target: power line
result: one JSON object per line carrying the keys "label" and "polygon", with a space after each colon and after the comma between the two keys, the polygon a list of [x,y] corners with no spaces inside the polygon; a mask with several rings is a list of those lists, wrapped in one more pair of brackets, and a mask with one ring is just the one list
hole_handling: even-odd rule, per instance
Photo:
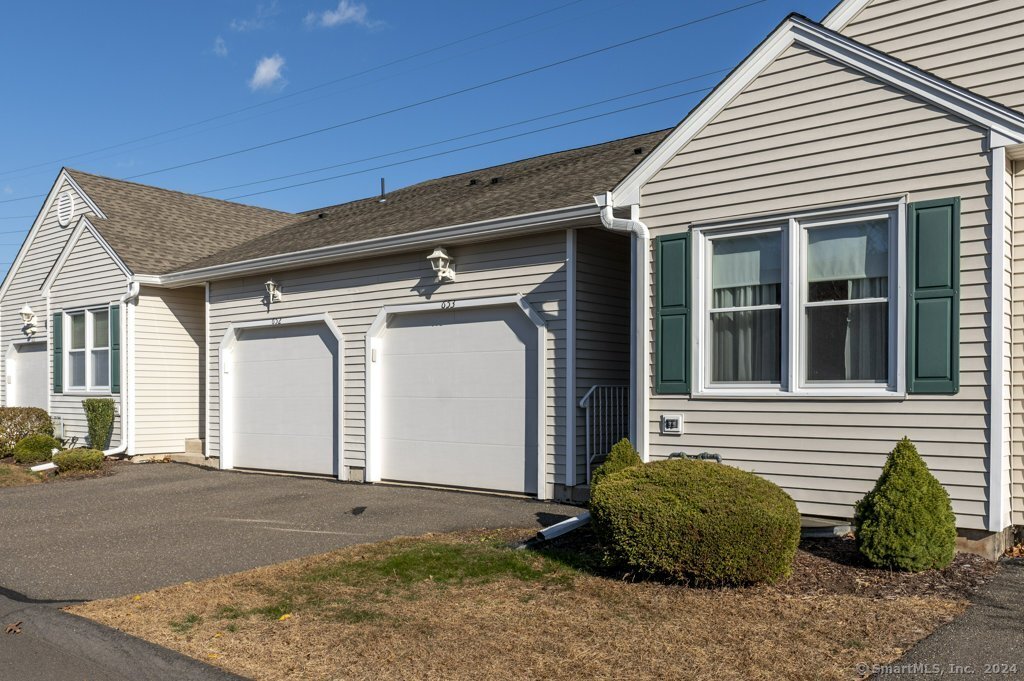
{"label": "power line", "polygon": [[0,172],[0,176],[6,176],[18,172],[44,167],[50,164],[74,159],[133,144],[201,125],[298,96],[402,63],[508,28],[580,3],[586,0],[572,0],[563,4],[500,25],[378,65],[283,95],[240,108],[126,141],[40,163]]}
{"label": "power line", "polygon": [[255,145],[183,163],[129,176],[124,179],[135,179],[193,166],[266,148],[308,137],[436,102],[547,70],[662,35],[766,2],[768,0],[754,0],[745,4],[685,22],[660,30],[543,65],[408,104],[313,130]]}
{"label": "power line", "polygon": [[30,219],[36,216],[28,215],[24,215],[20,216],[4,216],[0,217],[0,220],[24,219]]}
{"label": "power line", "polygon": [[[208,195],[232,189],[237,189],[279,180],[287,179],[348,166],[419,150],[543,120],[612,102],[652,92],[721,73],[728,69],[720,69],[663,84],[542,115],[493,127],[397,150],[302,171],[196,192],[200,195]],[[711,88],[702,88],[679,95],[693,94],[705,91]]]}
{"label": "power line", "polygon": [[228,201],[271,193],[324,182],[415,162],[447,155],[470,149],[476,148],[572,125],[677,99],[697,93],[707,91],[712,88],[702,88],[610,111],[498,138],[417,157],[350,172],[270,189],[228,197]]}

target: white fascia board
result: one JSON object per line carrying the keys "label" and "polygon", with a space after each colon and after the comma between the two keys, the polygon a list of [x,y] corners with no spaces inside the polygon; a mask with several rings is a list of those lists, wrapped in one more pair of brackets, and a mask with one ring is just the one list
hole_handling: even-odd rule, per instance
{"label": "white fascia board", "polygon": [[116,253],[102,237],[92,224],[88,217],[83,215],[79,219],[72,233],[66,242],[58,257],[40,288],[42,296],[48,296],[52,286],[85,231],[89,231],[126,277],[131,278],[132,273]]}
{"label": "white fascia board", "polygon": [[822,25],[831,30],[840,31],[863,9],[873,0],[844,0],[834,7],[822,21]]}
{"label": "white fascia board", "polygon": [[394,252],[395,250],[467,239],[496,238],[543,229],[566,222],[600,217],[595,205],[591,203],[576,206],[464,224],[317,248],[162,275],[138,275],[134,280],[161,286],[178,287],[272,270],[300,268]]}
{"label": "white fascia board", "polygon": [[62,169],[50,189],[15,259],[0,286],[0,299],[2,299],[20,267],[25,256],[29,250],[43,222],[59,192],[58,190],[66,180],[70,184],[90,208],[98,215],[103,215],[101,212],[67,172],[66,169]]}
{"label": "white fascia board", "polygon": [[798,44],[951,113],[960,118],[997,134],[993,147],[1024,142],[1024,116],[990,100],[907,64],[891,56],[868,47],[802,17],[791,15],[738,67],[717,86],[715,90],[630,173],[611,191],[611,203],[615,206],[640,204],[641,188],[662,168],[790,45]]}

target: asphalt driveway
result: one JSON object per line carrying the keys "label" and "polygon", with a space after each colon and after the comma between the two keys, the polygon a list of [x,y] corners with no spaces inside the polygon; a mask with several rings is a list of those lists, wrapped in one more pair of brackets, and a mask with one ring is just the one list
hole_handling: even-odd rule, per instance
{"label": "asphalt driveway", "polygon": [[546,526],[580,512],[579,508],[522,499],[408,487],[372,486],[313,479],[210,470],[181,464],[125,464],[111,477],[0,490],[0,592],[26,599],[62,602],[118,596],[252,568],[340,547],[400,536],[478,528]]}

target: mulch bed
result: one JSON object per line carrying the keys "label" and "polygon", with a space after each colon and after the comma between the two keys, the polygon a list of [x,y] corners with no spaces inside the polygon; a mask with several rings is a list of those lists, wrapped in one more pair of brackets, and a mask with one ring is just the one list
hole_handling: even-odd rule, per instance
{"label": "mulch bed", "polygon": [[[88,478],[106,477],[117,473],[119,468],[129,462],[123,460],[113,459],[105,459],[100,469],[92,471],[70,471],[58,474],[52,470],[43,472],[41,476],[42,481],[47,483],[60,482],[66,482]],[[0,458],[0,463],[20,467],[29,472],[31,466],[17,463],[13,457]]]}

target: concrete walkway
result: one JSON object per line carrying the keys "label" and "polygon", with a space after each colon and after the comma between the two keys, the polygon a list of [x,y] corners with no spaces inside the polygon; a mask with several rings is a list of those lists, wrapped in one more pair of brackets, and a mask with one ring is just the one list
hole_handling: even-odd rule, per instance
{"label": "concrete walkway", "polygon": [[1003,568],[991,582],[981,589],[964,615],[938,630],[915,646],[898,662],[886,669],[878,670],[877,679],[914,678],[931,678],[935,677],[1005,679],[1024,678],[1024,560],[1005,561]]}
{"label": "concrete walkway", "polygon": [[[242,678],[203,664],[180,654],[62,611],[55,602],[35,602],[10,591],[0,593],[0,678],[24,681],[52,681],[58,679],[87,679],[91,681],[168,681],[184,679],[200,681],[228,681]],[[6,633],[5,629],[19,623],[20,633]]]}

